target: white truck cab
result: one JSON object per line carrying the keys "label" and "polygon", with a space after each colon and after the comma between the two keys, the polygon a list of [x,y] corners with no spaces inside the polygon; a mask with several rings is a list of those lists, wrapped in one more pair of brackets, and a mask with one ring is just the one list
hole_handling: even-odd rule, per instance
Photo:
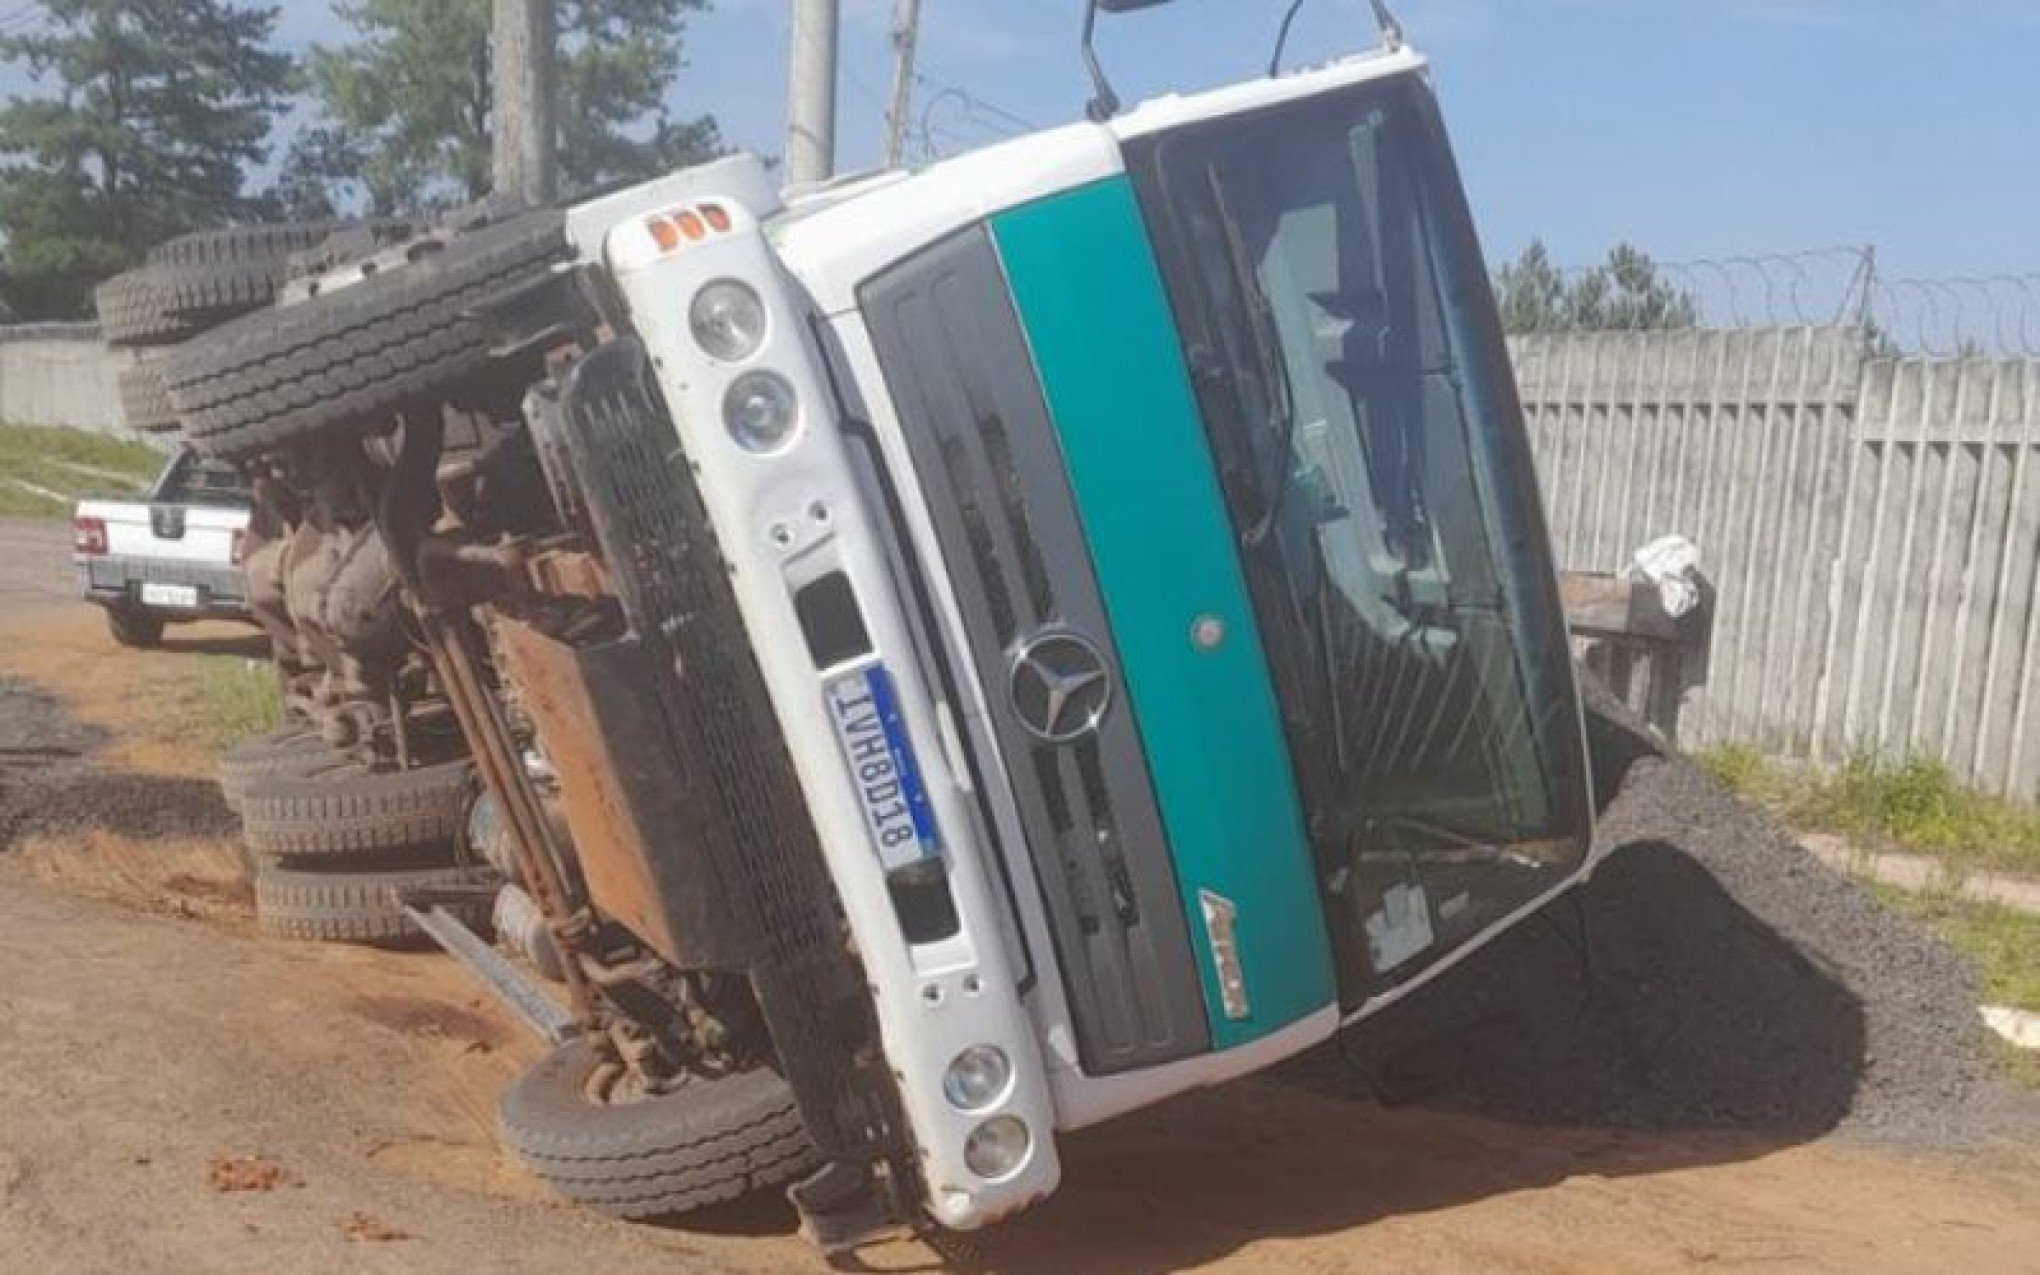
{"label": "white truck cab", "polygon": [[[758,160],[731,158],[573,210],[568,236],[617,297],[664,417],[629,456],[684,459],[842,909],[879,1031],[915,1206],[944,1227],[974,1229],[1026,1207],[1058,1186],[1056,1134],[1267,1066],[1406,995],[1585,877],[1591,827],[1578,708],[1544,525],[1497,318],[1422,56],[1397,43],[1374,53],[1043,132],[943,163],[780,198]],[[615,459],[584,462],[574,482],[621,491]],[[605,556],[628,575],[633,550],[617,536]]]}

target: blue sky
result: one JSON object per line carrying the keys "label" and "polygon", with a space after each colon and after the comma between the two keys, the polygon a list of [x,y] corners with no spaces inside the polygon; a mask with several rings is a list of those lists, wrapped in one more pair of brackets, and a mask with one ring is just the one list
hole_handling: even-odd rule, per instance
{"label": "blue sky", "polygon": [[[1877,242],[1887,274],[1934,275],[2040,271],[2040,0],[1398,0],[1395,6],[1414,42],[1433,56],[1450,126],[1490,256],[1510,255],[1539,235],[1562,262],[1588,262],[1623,237],[1671,260]],[[1074,53],[1078,0],[924,0],[930,75],[1038,124],[1074,118],[1087,94]],[[1241,77],[1264,65],[1282,0],[1177,0],[1176,5],[1111,23],[1100,41],[1125,98]],[[734,139],[776,148],[785,16],[783,0],[723,0],[716,16],[701,21],[681,101],[714,106]],[[847,160],[868,160],[876,146],[889,58],[882,40],[889,0],[843,0],[850,25],[841,111]],[[1308,0],[1293,43],[1297,57],[1321,58],[1372,38],[1361,0]],[[934,122],[961,136],[980,135],[946,102]]]}
{"label": "blue sky", "polygon": [[[1887,275],[1936,276],[2040,271],[2040,0],[1395,0],[1413,42],[1430,53],[1490,257],[1509,256],[1540,235],[1562,263],[1588,263],[1621,238],[1673,260],[1877,243]],[[967,90],[983,107],[945,95],[927,117],[944,144],[990,139],[1010,116],[1040,125],[1076,118],[1087,92],[1074,51],[1081,0],[925,0],[925,68],[931,80]],[[1107,23],[1100,44],[1127,100],[1170,89],[1215,84],[1258,72],[1285,0],[1178,0],[1173,6]],[[722,0],[695,24],[689,65],[670,94],[682,112],[713,111],[734,143],[772,153],[781,148],[787,0]],[[890,62],[884,35],[892,0],[843,0],[847,28],[840,114],[844,163],[861,166],[876,154]],[[1362,0],[1308,0],[1293,40],[1293,59],[1318,59],[1372,40]],[[338,34],[324,0],[284,0],[283,37],[294,46]]]}

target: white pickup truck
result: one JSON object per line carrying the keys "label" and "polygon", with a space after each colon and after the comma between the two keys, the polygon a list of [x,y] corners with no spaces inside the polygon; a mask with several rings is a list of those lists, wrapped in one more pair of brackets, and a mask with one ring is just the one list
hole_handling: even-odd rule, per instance
{"label": "white pickup truck", "polygon": [[240,568],[250,516],[250,494],[243,478],[235,467],[180,450],[142,498],[82,499],[73,518],[74,560],[84,597],[106,609],[111,633],[123,646],[151,646],[159,640],[166,623],[211,618],[249,618],[247,595]]}

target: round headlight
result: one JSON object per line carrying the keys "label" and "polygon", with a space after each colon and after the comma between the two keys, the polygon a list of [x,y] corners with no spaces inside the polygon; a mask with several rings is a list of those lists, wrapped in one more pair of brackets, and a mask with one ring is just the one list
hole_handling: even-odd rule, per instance
{"label": "round headlight", "polygon": [[724,400],[724,413],[727,429],[740,445],[753,452],[768,453],[782,449],[791,441],[800,424],[800,405],[797,391],[783,376],[772,372],[752,372],[740,377],[729,387]]}
{"label": "round headlight", "polygon": [[963,1112],[976,1112],[988,1109],[1004,1098],[1012,1081],[1013,1073],[1009,1057],[1001,1050],[991,1045],[978,1045],[965,1050],[949,1065],[943,1080],[944,1095],[952,1105]]}
{"label": "round headlight", "polygon": [[706,285],[696,295],[690,309],[690,326],[696,343],[712,357],[728,362],[740,362],[755,355],[765,340],[767,325],[766,309],[758,293],[747,284],[734,280],[719,280]]}
{"label": "round headlight", "polygon": [[990,1182],[1011,1176],[1022,1167],[1030,1150],[1031,1138],[1026,1125],[1016,1117],[1002,1116],[985,1122],[972,1131],[966,1140],[964,1155],[966,1164],[972,1172]]}

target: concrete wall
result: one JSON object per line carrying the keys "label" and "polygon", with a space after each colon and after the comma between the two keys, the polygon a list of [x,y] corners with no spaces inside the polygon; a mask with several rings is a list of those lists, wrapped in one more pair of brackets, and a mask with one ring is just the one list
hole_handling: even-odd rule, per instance
{"label": "concrete wall", "polygon": [[1586,333],[1517,338],[1512,344],[1561,566],[1579,570],[1619,571],[1639,544],[1672,531],[1694,540],[1720,593],[1711,684],[1696,696],[1684,722],[1694,743],[1745,742],[1782,754],[1829,759],[1856,754],[1937,757],[1979,788],[2040,800],[2040,750],[2027,742],[2040,673],[2040,359],[1871,357],[1863,332],[1851,328],[1801,326],[1664,333]]}
{"label": "concrete wall", "polygon": [[[1618,571],[1643,542],[1676,531],[1696,542],[1720,594],[1711,682],[1684,718],[1694,743],[1747,742],[1793,756],[1934,755],[1984,789],[2040,800],[2040,748],[2027,741],[2040,693],[2040,359],[1874,357],[1857,328],[1807,325],[1652,333],[1575,333],[1519,337],[1510,342],[1562,568]],[[116,378],[132,355],[106,349],[94,324],[0,327],[0,420],[125,433]]]}
{"label": "concrete wall", "polygon": [[96,324],[37,324],[0,327],[0,422],[33,425],[62,425],[99,432],[127,434],[118,387],[119,373],[133,360],[131,354],[106,348]]}

